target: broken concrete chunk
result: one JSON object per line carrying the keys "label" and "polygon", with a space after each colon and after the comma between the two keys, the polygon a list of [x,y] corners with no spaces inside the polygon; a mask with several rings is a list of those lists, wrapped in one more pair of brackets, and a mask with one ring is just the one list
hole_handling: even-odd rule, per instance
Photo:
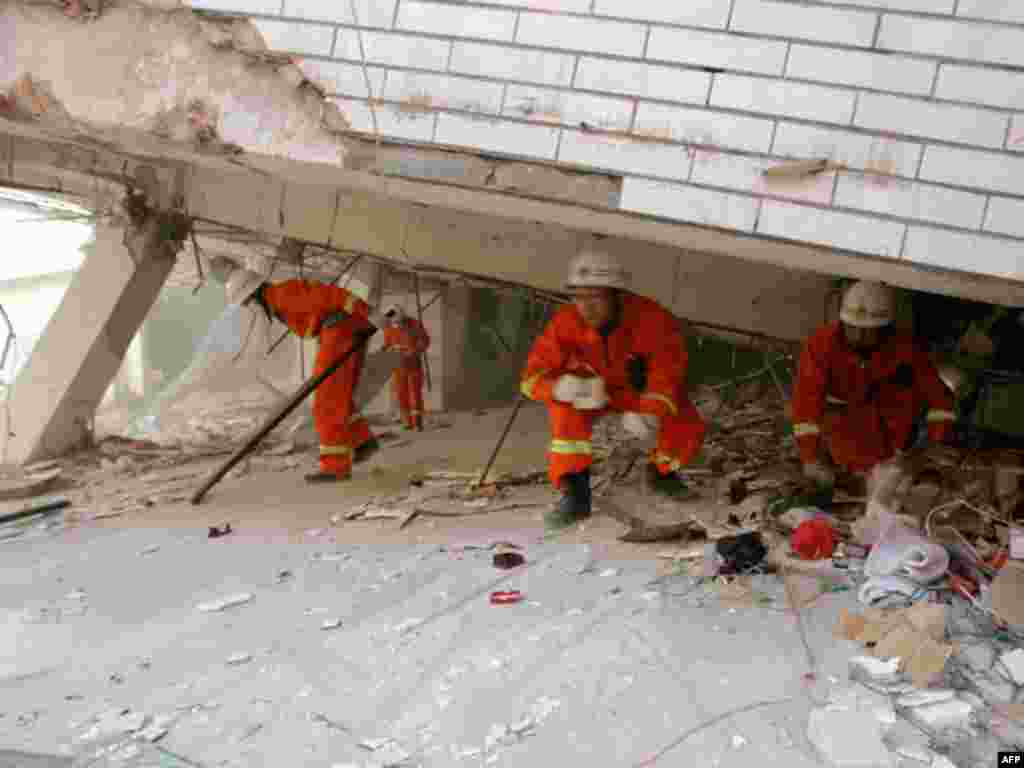
{"label": "broken concrete chunk", "polygon": [[884,660],[866,656],[857,656],[849,659],[849,678],[857,682],[873,682],[881,684],[899,683],[902,678],[900,671],[900,658]]}
{"label": "broken concrete chunk", "polygon": [[881,725],[872,714],[840,705],[832,705],[812,711],[809,718],[807,736],[816,749],[829,763],[837,768],[896,768],[898,764],[883,742]]}
{"label": "broken concrete chunk", "polygon": [[1024,648],[1017,648],[1000,656],[1000,662],[1009,674],[1009,678],[1017,685],[1024,685]]}
{"label": "broken concrete chunk", "polygon": [[916,707],[932,705],[952,700],[957,695],[955,691],[947,689],[937,689],[935,690],[917,691],[898,697],[895,704],[899,707]]}
{"label": "broken concrete chunk", "polygon": [[342,626],[342,619],[328,619],[323,621],[320,629],[327,631],[336,629]]}
{"label": "broken concrete chunk", "polygon": [[969,728],[973,709],[970,704],[959,699],[952,699],[941,703],[920,707],[908,708],[904,710],[908,719],[924,727],[933,733],[949,730],[965,730]]}
{"label": "broken concrete chunk", "polygon": [[250,593],[239,593],[233,595],[200,604],[197,608],[200,612],[210,613],[217,612],[248,603],[255,597]]}
{"label": "broken concrete chunk", "polygon": [[245,653],[234,653],[226,659],[226,664],[233,666],[247,663],[252,660],[251,654]]}

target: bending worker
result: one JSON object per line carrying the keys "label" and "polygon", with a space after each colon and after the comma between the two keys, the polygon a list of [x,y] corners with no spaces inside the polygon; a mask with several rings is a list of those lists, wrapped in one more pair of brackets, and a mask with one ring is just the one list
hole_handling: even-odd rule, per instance
{"label": "bending worker", "polygon": [[792,402],[794,433],[806,477],[824,490],[833,487],[835,480],[834,464],[852,473],[863,473],[909,447],[915,422],[927,405],[928,436],[935,441],[944,441],[950,438],[955,417],[952,397],[927,354],[910,335],[894,330],[895,295],[891,287],[875,282],[857,282],[844,294],[839,321],[824,326],[806,341],[801,357]]}
{"label": "bending worker", "polygon": [[[358,334],[371,326],[382,327],[385,321],[382,315],[372,312],[368,304],[347,289],[318,282],[296,279],[270,284],[257,273],[237,268],[227,279],[228,300],[234,304],[248,305],[254,302],[263,309],[270,321],[274,316],[302,338],[319,338],[319,344],[314,374],[322,372],[352,347]],[[314,394],[313,419],[320,440],[319,472],[305,476],[308,483],[337,482],[351,479],[352,466],[367,459],[380,448],[370,431],[368,423],[356,410],[354,400],[366,352],[365,344],[363,349],[349,357],[345,363],[321,384]]]}
{"label": "bending worker", "polygon": [[524,396],[548,404],[552,434],[549,456],[549,478],[563,495],[546,520],[553,527],[568,525],[591,514],[590,466],[592,425],[596,419],[610,412],[623,412],[623,426],[636,437],[657,437],[647,470],[654,489],[675,497],[690,493],[676,471],[691,461],[701,447],[706,427],[686,393],[687,350],[675,317],[656,302],[628,291],[629,273],[608,253],[585,250],[572,261],[566,286],[574,300],[559,310],[535,343],[528,358],[521,387]]}
{"label": "bending worker", "polygon": [[429,347],[430,339],[424,326],[417,320],[406,315],[402,308],[392,304],[385,313],[388,323],[385,329],[384,343],[385,347],[399,350],[401,354],[401,363],[394,371],[392,377],[392,390],[399,405],[405,429],[422,431],[424,406],[423,393],[424,375],[422,361],[422,356]]}

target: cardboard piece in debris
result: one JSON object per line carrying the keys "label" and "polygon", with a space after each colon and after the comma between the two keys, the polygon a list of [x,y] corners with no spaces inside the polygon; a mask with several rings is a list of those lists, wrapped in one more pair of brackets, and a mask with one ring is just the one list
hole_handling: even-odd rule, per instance
{"label": "cardboard piece in debris", "polygon": [[871,656],[881,659],[900,659],[902,669],[917,687],[926,687],[941,677],[946,661],[958,650],[955,645],[944,642],[946,622],[946,606],[932,603],[917,603],[909,608],[894,610],[868,609],[862,614],[854,614],[843,608],[834,634],[865,644]]}

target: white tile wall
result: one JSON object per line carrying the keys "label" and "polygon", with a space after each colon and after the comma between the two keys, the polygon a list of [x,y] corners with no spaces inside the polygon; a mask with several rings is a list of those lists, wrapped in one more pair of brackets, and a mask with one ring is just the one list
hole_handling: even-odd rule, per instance
{"label": "white tile wall", "polygon": [[883,10],[911,11],[940,14],[951,14],[956,0],[817,0],[821,2],[837,5],[844,5]]}
{"label": "white tile wall", "polygon": [[454,72],[500,79],[511,79],[542,84],[565,86],[570,85],[576,60],[574,56],[526,49],[475,43],[454,42],[450,69]]}
{"label": "white tile wall", "polygon": [[793,78],[863,87],[878,90],[927,96],[931,91],[937,65],[932,61],[922,59],[818,46],[794,44],[791,48],[786,70],[787,76]]}
{"label": "white tile wall", "polygon": [[975,103],[1013,109],[1024,109],[1024,74],[991,68],[946,64],[941,66],[935,96],[940,99]]}
{"label": "white tile wall", "polygon": [[993,196],[990,200],[983,228],[994,233],[1009,235],[1016,237],[1024,238],[1024,200]]}
{"label": "white tile wall", "polygon": [[[895,257],[909,225],[906,256],[927,263],[1008,275],[1016,262],[1024,232],[1024,81],[1024,0],[438,0],[355,0],[355,14],[348,0],[194,0],[193,7],[252,14],[271,48],[296,54],[304,72],[334,95],[356,130],[373,130],[366,97],[385,98],[375,109],[381,135],[549,160],[624,175],[626,208],[691,221],[761,233]],[[848,171],[800,180],[768,182],[761,172],[785,158],[822,158],[847,165]],[[365,87],[355,26],[362,28],[372,92]],[[603,136],[602,129],[633,133],[633,139]],[[445,110],[478,112],[479,119]]]}
{"label": "white tile wall", "polygon": [[[424,142],[430,142],[433,137],[433,131],[436,115],[430,114],[403,112],[393,106],[377,104],[373,107],[376,113],[377,129],[384,137]],[[353,130],[374,133],[374,125],[370,107],[367,102],[340,98],[334,98],[335,102],[349,121]]]}
{"label": "white tile wall", "polygon": [[334,50],[333,58],[362,61],[359,37],[362,36],[362,49],[365,53],[366,61],[394,67],[426,69],[444,71],[447,67],[451,42],[415,36],[356,30],[349,28],[339,28]]}
{"label": "white tile wall", "polygon": [[753,229],[757,217],[758,199],[728,194],[685,185],[628,178],[623,183],[620,207],[626,210],[673,219],[749,232]]}
{"label": "white tile wall", "polygon": [[[356,15],[352,13],[352,3],[348,0],[284,0],[284,15],[288,17],[332,21],[369,27],[391,28],[397,0],[355,0]],[[272,13],[278,13],[276,8]]]}
{"label": "white tile wall", "polygon": [[1015,195],[1024,195],[1024,158],[1009,157],[1002,154],[946,147],[928,146],[925,151],[920,177],[925,180],[984,190],[990,190]]}
{"label": "white tile wall", "polygon": [[638,106],[634,130],[639,133],[673,139],[682,142],[698,142],[704,144],[714,144],[724,148],[752,152],[768,152],[774,124],[769,120],[701,109],[677,107],[641,102]]}
{"label": "white tile wall", "polygon": [[765,0],[736,0],[730,27],[731,31],[737,32],[838,43],[867,47],[871,47],[877,21],[877,14],[858,10],[844,10],[815,6]]}
{"label": "white tile wall", "polygon": [[969,229],[980,229],[985,205],[985,196],[936,186],[906,181],[851,174],[841,174],[836,191],[835,205],[839,207],[852,208],[909,219],[915,219]]}
{"label": "white tile wall", "polygon": [[995,148],[1003,147],[1009,119],[1005,114],[966,107],[946,105],[926,101],[872,93],[861,94],[854,125],[876,131],[894,130],[907,135],[928,137],[956,143]]}
{"label": "white tile wall", "polygon": [[1024,151],[1024,115],[1018,114],[1011,119],[1011,126],[1008,135],[1006,148],[1011,151],[1016,152]]}
{"label": "white tile wall", "polygon": [[691,166],[691,159],[685,147],[630,139],[622,139],[576,131],[564,130],[562,135],[558,158],[562,162],[598,168],[617,173],[660,177],[670,179],[684,180],[688,177]]}
{"label": "white tile wall", "polygon": [[487,0],[488,4],[554,12],[569,13],[588,13],[591,5],[591,0]]}
{"label": "white tile wall", "polygon": [[187,0],[186,5],[198,10],[223,11],[236,13],[249,14],[277,15],[281,9],[281,0]]}
{"label": "white tile wall", "polygon": [[686,2],[669,2],[665,0],[594,0],[594,13],[599,15],[655,21],[663,23],[713,28],[724,28],[728,19],[730,4],[730,0],[686,0]]}
{"label": "white tile wall", "polygon": [[385,69],[367,67],[366,70],[373,93],[367,93],[366,80],[362,67],[358,65],[324,61],[311,59],[302,59],[299,65],[307,78],[321,86],[326,92],[362,98],[381,98],[387,73]]}
{"label": "white tile wall", "polygon": [[881,136],[828,129],[785,122],[779,124],[772,149],[772,155],[802,159],[826,158],[855,169],[872,171],[876,173],[915,178],[920,160],[922,149],[920,145]]}
{"label": "white tile wall", "polygon": [[829,123],[848,124],[853,114],[855,95],[854,91],[833,89],[815,85],[734,75],[719,75],[714,79],[710,102],[712,106],[799,118]]}
{"label": "white tile wall", "polygon": [[655,99],[685,103],[705,104],[712,76],[704,72],[635,62],[619,61],[589,57],[582,57],[580,61],[574,84],[576,88],[645,97]]}
{"label": "white tile wall", "polygon": [[451,114],[438,114],[436,141],[445,144],[474,147],[506,154],[547,159],[554,159],[558,128],[499,120],[479,120]]}
{"label": "white tile wall", "polygon": [[662,27],[652,27],[647,52],[647,59],[677,62],[694,66],[717,68],[771,75],[782,75],[788,45],[785,41],[768,40],[722,33],[717,33],[686,29]]}
{"label": "white tile wall", "polygon": [[626,56],[642,57],[647,28],[643,25],[588,18],[531,13],[521,13],[516,39],[521,44],[572,50],[598,52]]}
{"label": "white tile wall", "polygon": [[914,262],[951,269],[1003,277],[1016,280],[1024,279],[1024,254],[1019,243],[999,238],[912,226],[908,233],[903,258]]}
{"label": "white tile wall", "polygon": [[885,221],[869,216],[861,216],[766,200],[762,209],[757,231],[762,234],[820,244],[867,254],[896,258],[899,254],[905,226],[900,223]]}
{"label": "white tile wall", "polygon": [[935,20],[912,16],[884,15],[882,21],[877,47],[883,50],[902,51],[950,58],[1019,66],[1024,66],[1024,29],[1007,27],[978,22]]}
{"label": "white tile wall", "polygon": [[332,49],[335,29],[331,26],[278,21],[274,20],[252,19],[255,25],[269,48],[274,51],[325,56],[329,56]]}
{"label": "white tile wall", "polygon": [[501,84],[472,79],[403,71],[391,71],[388,75],[383,98],[390,101],[406,102],[443,108],[495,115],[499,113],[503,88]]}
{"label": "white tile wall", "polygon": [[828,205],[831,201],[834,182],[834,173],[819,174],[806,179],[771,179],[763,175],[764,170],[778,164],[776,160],[721,153],[712,153],[704,151],[695,152],[693,170],[690,177],[690,183],[724,187],[757,195],[768,195],[798,200],[820,205]]}
{"label": "white tile wall", "polygon": [[1014,0],[960,0],[957,16],[1015,23],[1024,23],[1024,5]]}
{"label": "white tile wall", "polygon": [[575,126],[586,123],[592,127],[608,130],[625,131],[629,129],[633,110],[632,100],[592,96],[566,91],[551,90],[527,86],[509,85],[505,100],[504,114],[518,119]]}
{"label": "white tile wall", "polygon": [[515,25],[516,13],[511,11],[479,8],[438,3],[420,2],[416,0],[402,0],[399,8],[396,25],[398,29],[441,35],[446,35],[502,41],[512,40]]}

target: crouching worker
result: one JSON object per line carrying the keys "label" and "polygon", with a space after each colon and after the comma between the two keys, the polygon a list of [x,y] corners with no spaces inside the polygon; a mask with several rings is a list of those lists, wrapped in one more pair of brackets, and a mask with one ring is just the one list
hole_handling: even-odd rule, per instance
{"label": "crouching worker", "polygon": [[[301,338],[317,338],[319,342],[314,374],[320,373],[342,356],[358,341],[358,335],[373,326],[383,327],[386,320],[356,295],[340,287],[307,280],[294,279],[272,284],[264,281],[261,275],[245,269],[236,269],[227,278],[228,299],[230,303],[261,307],[269,320],[275,317]],[[305,476],[307,482],[316,483],[351,480],[352,464],[365,461],[380,448],[370,431],[368,423],[356,410],[354,399],[366,353],[365,344],[363,349],[351,355],[344,364],[322,383],[314,393],[313,416],[320,443],[319,472]]]}
{"label": "crouching worker", "polygon": [[400,307],[393,305],[384,313],[388,321],[384,339],[385,348],[397,349],[401,354],[401,363],[392,374],[392,392],[399,405],[405,429],[422,431],[424,405],[423,394],[424,374],[421,355],[429,348],[430,339],[425,328],[419,321],[407,316]]}
{"label": "crouching worker", "polygon": [[566,286],[574,301],[560,309],[534,344],[523,373],[521,389],[526,397],[548,404],[552,435],[549,453],[549,478],[563,496],[545,520],[552,528],[569,525],[591,514],[590,468],[592,461],[591,435],[595,420],[612,412],[623,413],[623,426],[637,437],[656,437],[656,448],[652,451],[647,469],[652,487],[673,497],[690,495],[677,471],[692,460],[701,449],[706,427],[686,393],[687,350],[675,317],[656,302],[628,291],[629,274],[610,254],[586,250],[572,261]]}
{"label": "crouching worker", "polygon": [[915,421],[925,412],[929,439],[942,443],[950,438],[955,417],[952,393],[945,387],[928,355],[910,335],[894,330],[895,296],[891,288],[878,282],[857,282],[843,296],[839,321],[824,326],[806,341],[801,355],[792,403],[794,433],[806,478],[823,491],[830,490],[835,481],[835,467],[856,474],[864,473],[909,447],[913,441]]}

